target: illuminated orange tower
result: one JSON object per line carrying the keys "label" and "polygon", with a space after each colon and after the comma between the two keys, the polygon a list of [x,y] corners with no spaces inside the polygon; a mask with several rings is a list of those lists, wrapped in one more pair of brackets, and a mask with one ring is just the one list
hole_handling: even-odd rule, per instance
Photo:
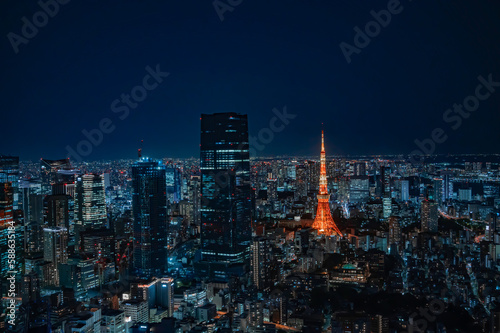
{"label": "illuminated orange tower", "polygon": [[327,186],[326,165],[326,155],[324,145],[324,134],[322,130],[321,162],[320,176],[318,200],[317,212],[312,227],[315,229],[317,229],[319,234],[323,234],[329,236],[335,235],[342,236],[342,234],[336,225],[332,217],[329,204],[329,195]]}

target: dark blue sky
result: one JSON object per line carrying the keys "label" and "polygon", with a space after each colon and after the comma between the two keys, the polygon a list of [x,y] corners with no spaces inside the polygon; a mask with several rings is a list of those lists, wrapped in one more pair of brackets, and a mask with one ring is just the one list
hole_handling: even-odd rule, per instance
{"label": "dark blue sky", "polygon": [[[85,138],[81,131],[97,128],[102,118],[110,118],[115,128],[85,159],[134,158],[140,140],[144,139],[144,153],[157,157],[186,157],[199,155],[199,118],[201,113],[233,111],[249,114],[251,135],[268,126],[275,108],[281,109],[286,105],[288,112],[297,115],[259,154],[266,156],[281,154],[316,154],[319,150],[321,122],[325,123],[327,154],[368,154],[409,153],[416,148],[414,140],[428,138],[433,129],[441,127],[449,137],[445,143],[436,146],[436,153],[499,152],[500,87],[455,131],[443,121],[443,112],[475,92],[479,74],[500,81],[500,5],[498,1],[401,0],[402,12],[392,16],[391,22],[348,64],[339,46],[342,41],[353,45],[355,25],[363,28],[372,18],[369,11],[386,9],[389,1],[345,0],[286,0],[278,1],[244,0],[220,20],[211,1],[193,0],[172,1],[134,0],[73,0],[61,6],[59,12],[15,53],[7,36],[11,32],[21,35],[23,15],[33,22],[32,16],[41,9],[35,1],[5,0],[0,4],[1,62],[0,91],[2,103],[2,135],[0,154],[20,155],[21,159],[56,158],[67,157],[66,146],[74,147]],[[153,68],[157,66],[171,74],[122,120],[110,108],[112,102],[142,82],[148,65]]]}

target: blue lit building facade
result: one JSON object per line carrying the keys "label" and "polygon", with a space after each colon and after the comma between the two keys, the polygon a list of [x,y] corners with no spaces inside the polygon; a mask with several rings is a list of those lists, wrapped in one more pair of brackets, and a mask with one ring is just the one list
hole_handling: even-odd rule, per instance
{"label": "blue lit building facade", "polygon": [[160,162],[147,158],[142,158],[132,166],[132,203],[134,222],[134,243],[133,274],[138,277],[145,278],[149,278],[162,275],[166,272],[167,262],[167,238],[168,234],[167,215],[167,208],[165,168]]}
{"label": "blue lit building facade", "polygon": [[181,172],[177,167],[173,166],[167,166],[166,169],[166,180],[167,198],[170,203],[178,203],[181,199]]}

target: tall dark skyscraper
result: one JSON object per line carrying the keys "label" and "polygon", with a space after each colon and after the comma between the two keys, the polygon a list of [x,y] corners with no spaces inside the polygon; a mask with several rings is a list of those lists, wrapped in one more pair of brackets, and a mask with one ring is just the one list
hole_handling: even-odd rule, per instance
{"label": "tall dark skyscraper", "polygon": [[169,203],[178,203],[181,199],[181,173],[179,169],[172,165],[167,167],[166,168],[166,178],[167,198],[169,201]]}
{"label": "tall dark skyscraper", "polygon": [[153,276],[161,276],[166,272],[167,258],[167,238],[168,234],[167,221],[166,175],[165,167],[161,162],[146,158],[142,158],[132,166],[132,202],[134,221],[134,248],[133,271],[136,276],[143,278],[150,278]]}
{"label": "tall dark skyscraper", "polygon": [[21,180],[19,185],[19,201],[23,212],[25,227],[25,249],[26,253],[31,254],[42,251],[43,245],[43,227],[44,217],[43,196],[41,193],[41,183],[37,180]]}
{"label": "tall dark skyscraper", "polygon": [[389,219],[389,233],[388,242],[389,252],[393,253],[397,253],[398,249],[401,245],[402,237],[401,225],[400,218],[397,216],[391,216]]}
{"label": "tall dark skyscraper", "polygon": [[390,172],[390,167],[385,166],[381,166],[380,171],[380,178],[381,194],[384,195],[390,195]]}
{"label": "tall dark skyscraper", "polygon": [[442,184],[442,201],[445,201],[451,198],[453,193],[453,187],[452,174],[450,171],[446,170],[446,171],[441,172]]}
{"label": "tall dark skyscraper", "polygon": [[51,227],[55,226],[58,227],[65,227],[69,232],[70,224],[69,226],[70,219],[69,204],[71,197],[67,195],[49,195],[44,198],[43,204],[44,210],[44,215],[46,224]]}
{"label": "tall dark skyscraper", "polygon": [[[201,118],[201,150],[200,154],[201,176],[201,229],[202,261],[210,263],[218,263],[226,266],[236,263],[243,263],[249,256],[251,232],[252,194],[250,183],[249,145],[248,134],[248,124],[247,115],[232,113],[219,113],[215,114],[203,114]],[[216,276],[216,278],[226,278],[223,276]]]}

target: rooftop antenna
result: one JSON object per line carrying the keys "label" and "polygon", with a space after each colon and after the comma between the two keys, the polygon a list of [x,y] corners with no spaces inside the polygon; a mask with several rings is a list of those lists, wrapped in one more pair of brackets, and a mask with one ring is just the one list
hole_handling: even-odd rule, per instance
{"label": "rooftop antenna", "polygon": [[140,148],[138,150],[138,158],[140,159],[142,156],[142,152],[143,140],[141,140]]}
{"label": "rooftop antenna", "polygon": [[321,126],[322,124],[322,142],[321,151],[324,151],[324,127],[322,122]]}

